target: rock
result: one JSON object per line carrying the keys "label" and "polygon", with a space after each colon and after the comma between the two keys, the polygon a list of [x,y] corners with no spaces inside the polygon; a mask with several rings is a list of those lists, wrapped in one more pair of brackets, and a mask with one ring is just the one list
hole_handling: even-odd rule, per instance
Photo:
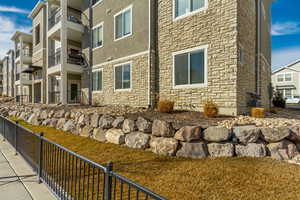
{"label": "rock", "polygon": [[27,120],[27,114],[25,112],[21,112],[21,113],[18,118],[25,121]]}
{"label": "rock", "polygon": [[289,130],[291,130],[291,132],[289,136],[286,138],[298,144],[300,144],[300,128],[298,127],[293,127]]}
{"label": "rock", "polygon": [[300,155],[296,155],[293,159],[293,161],[294,161],[298,164],[300,164]]}
{"label": "rock", "polygon": [[237,145],[235,146],[236,154],[237,156],[242,157],[266,157],[267,155],[267,153],[265,145],[263,144],[250,143],[246,145]]}
{"label": "rock", "polygon": [[122,127],[123,132],[127,134],[127,133],[134,132],[138,129],[137,128],[134,120],[129,119],[125,119],[123,123],[123,129]]}
{"label": "rock", "polygon": [[228,141],[231,137],[232,135],[230,130],[226,128],[220,127],[208,127],[204,132],[204,138],[206,141],[213,142],[219,142]]}
{"label": "rock", "polygon": [[43,126],[49,126],[51,121],[51,119],[45,119],[42,123]]}
{"label": "rock", "polygon": [[177,131],[174,138],[181,141],[185,142],[189,142],[194,140],[198,140],[201,139],[201,135],[202,131],[201,132],[201,127],[197,126],[186,126],[184,127],[183,127]]}
{"label": "rock", "polygon": [[86,125],[86,126],[82,128],[81,133],[80,131],[79,135],[85,137],[90,137],[91,136],[93,132],[93,128],[88,125]]}
{"label": "rock", "polygon": [[152,137],[150,141],[150,143],[151,151],[157,154],[166,155],[172,156],[176,154],[177,149],[178,145],[178,141],[176,139],[172,138],[153,137]]}
{"label": "rock", "polygon": [[267,145],[267,147],[270,153],[272,158],[279,160],[287,160],[291,159],[297,155],[299,154],[299,152],[295,144],[285,139],[281,141],[276,143],[271,143]]}
{"label": "rock", "polygon": [[146,133],[151,133],[152,129],[152,122],[143,118],[144,117],[138,117],[138,120],[136,121],[136,125],[139,131]]}
{"label": "rock", "polygon": [[80,118],[79,116],[77,123],[78,123],[78,125],[82,126],[86,125],[85,121],[86,123],[85,116],[83,113],[81,116],[80,114]]}
{"label": "rock", "polygon": [[68,132],[74,129],[75,127],[75,125],[73,121],[71,120],[70,120],[66,122],[63,128],[63,132],[64,131]]}
{"label": "rock", "polygon": [[97,128],[99,125],[99,121],[100,115],[95,113],[95,115],[94,113],[91,117],[91,126],[95,128]]}
{"label": "rock", "polygon": [[233,128],[233,132],[238,139],[240,143],[244,144],[253,143],[257,142],[257,141],[261,135],[261,133],[260,129],[255,126],[236,126],[234,127]]}
{"label": "rock", "polygon": [[207,145],[208,147],[208,151],[211,157],[233,157],[234,155],[234,145],[230,143],[220,144],[222,143],[211,143]]}
{"label": "rock", "polygon": [[125,136],[125,143],[128,147],[132,148],[145,149],[149,147],[150,136],[141,132],[133,132]]}
{"label": "rock", "polygon": [[111,143],[117,144],[121,145],[119,144],[124,144],[125,142],[125,135],[121,129],[116,129],[112,128],[114,129],[109,129],[106,133],[106,140]]}
{"label": "rock", "polygon": [[66,121],[64,118],[60,118],[57,122],[56,127],[58,129],[63,129],[64,125],[65,125]]}
{"label": "rock", "polygon": [[29,118],[27,122],[30,124],[38,126],[41,124],[39,120],[39,118],[36,114],[32,114]]}
{"label": "rock", "polygon": [[123,123],[125,119],[123,116],[119,116],[121,117],[117,117],[114,121],[112,125],[114,127],[112,128],[122,129],[123,125]]}
{"label": "rock", "polygon": [[285,127],[276,128],[272,128],[264,127],[266,128],[261,128],[261,132],[263,137],[265,141],[272,143],[278,142],[286,138],[291,134],[291,130],[290,129]]}
{"label": "rock", "polygon": [[114,122],[114,118],[112,116],[106,115],[104,115],[100,118],[99,123],[99,127],[103,129],[108,129],[112,128],[112,123]]}
{"label": "rock", "polygon": [[66,120],[67,119],[70,119],[71,117],[71,113],[70,112],[66,112],[64,116]]}
{"label": "rock", "polygon": [[11,111],[10,113],[9,111],[9,116],[12,117],[16,117],[17,113],[17,111]]}
{"label": "rock", "polygon": [[181,146],[180,150],[177,151],[176,156],[180,157],[195,158],[204,158],[208,156],[208,152],[206,144],[202,142],[196,143],[189,143],[183,142],[181,143],[182,147]]}
{"label": "rock", "polygon": [[63,118],[65,114],[65,110],[60,110],[56,112],[55,111],[54,116],[56,118]]}
{"label": "rock", "polygon": [[175,131],[170,123],[166,122],[167,121],[158,120],[154,120],[152,127],[152,135],[156,136],[167,137],[173,137],[175,133]]}
{"label": "rock", "polygon": [[48,118],[48,112],[45,110],[41,112],[40,117],[43,121],[44,120]]}
{"label": "rock", "polygon": [[56,127],[57,125],[58,120],[56,119],[50,119],[49,126],[52,127]]}
{"label": "rock", "polygon": [[100,128],[95,128],[93,131],[93,138],[98,141],[102,142],[106,142],[107,141],[106,138],[106,132],[108,131]]}
{"label": "rock", "polygon": [[54,110],[51,110],[48,114],[48,118],[52,118],[54,115]]}

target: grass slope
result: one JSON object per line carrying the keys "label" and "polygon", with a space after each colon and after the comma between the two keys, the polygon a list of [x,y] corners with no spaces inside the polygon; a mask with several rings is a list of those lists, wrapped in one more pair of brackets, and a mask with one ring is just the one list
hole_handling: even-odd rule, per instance
{"label": "grass slope", "polygon": [[20,124],[36,132],[44,132],[46,137],[55,142],[62,145],[71,150],[103,165],[111,160],[114,164],[114,170],[161,195],[170,199],[187,200],[220,200],[218,199],[227,200],[256,200],[260,199],[269,200],[277,199],[284,200],[296,200],[300,199],[300,167],[282,162],[269,159],[243,158],[194,159],[172,158],[171,157],[159,156],[147,151],[132,149],[118,145],[101,143],[91,139],[60,131],[53,128],[38,126],[32,126],[20,120]]}

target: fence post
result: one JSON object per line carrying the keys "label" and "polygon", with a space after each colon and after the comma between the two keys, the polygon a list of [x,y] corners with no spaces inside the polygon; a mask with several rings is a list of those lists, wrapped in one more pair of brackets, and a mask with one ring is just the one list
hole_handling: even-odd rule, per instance
{"label": "fence post", "polygon": [[38,177],[38,182],[39,184],[42,183],[41,179],[42,175],[42,171],[43,165],[42,166],[43,160],[43,135],[45,134],[41,133],[40,132],[39,139],[40,139],[39,144],[39,162]]}
{"label": "fence post", "polygon": [[16,121],[15,130],[15,155],[18,155],[17,147],[17,143],[18,131],[18,121]]}
{"label": "fence post", "polygon": [[109,162],[107,165],[106,175],[106,179],[105,184],[106,182],[105,189],[105,198],[106,196],[105,200],[111,200],[112,188],[112,178],[111,173],[113,169],[113,165],[112,162]]}

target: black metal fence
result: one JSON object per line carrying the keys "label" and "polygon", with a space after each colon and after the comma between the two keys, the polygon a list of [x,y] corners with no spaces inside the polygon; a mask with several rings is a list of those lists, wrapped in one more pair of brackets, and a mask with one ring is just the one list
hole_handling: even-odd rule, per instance
{"label": "black metal fence", "polygon": [[164,200],[166,199],[157,194],[124,177],[113,171],[113,167],[112,163],[108,163],[105,167],[73,152],[60,145],[53,142],[44,137],[42,133],[36,134],[14,122],[0,116],[0,131],[4,139],[8,141],[16,150],[28,163],[39,176],[39,182],[43,182],[48,186],[58,199],[69,200],[99,200],[129,200],[133,199],[138,200],[146,200],[150,199],[159,200]]}

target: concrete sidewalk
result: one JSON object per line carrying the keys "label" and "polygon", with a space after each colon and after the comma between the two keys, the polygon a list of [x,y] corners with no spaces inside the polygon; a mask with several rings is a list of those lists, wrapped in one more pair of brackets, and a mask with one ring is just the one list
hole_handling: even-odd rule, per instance
{"label": "concrete sidewalk", "polygon": [[37,176],[25,161],[20,155],[15,156],[15,150],[8,142],[4,142],[1,135],[0,140],[0,199],[11,200],[56,200],[55,196],[49,191],[45,184],[37,184]]}

